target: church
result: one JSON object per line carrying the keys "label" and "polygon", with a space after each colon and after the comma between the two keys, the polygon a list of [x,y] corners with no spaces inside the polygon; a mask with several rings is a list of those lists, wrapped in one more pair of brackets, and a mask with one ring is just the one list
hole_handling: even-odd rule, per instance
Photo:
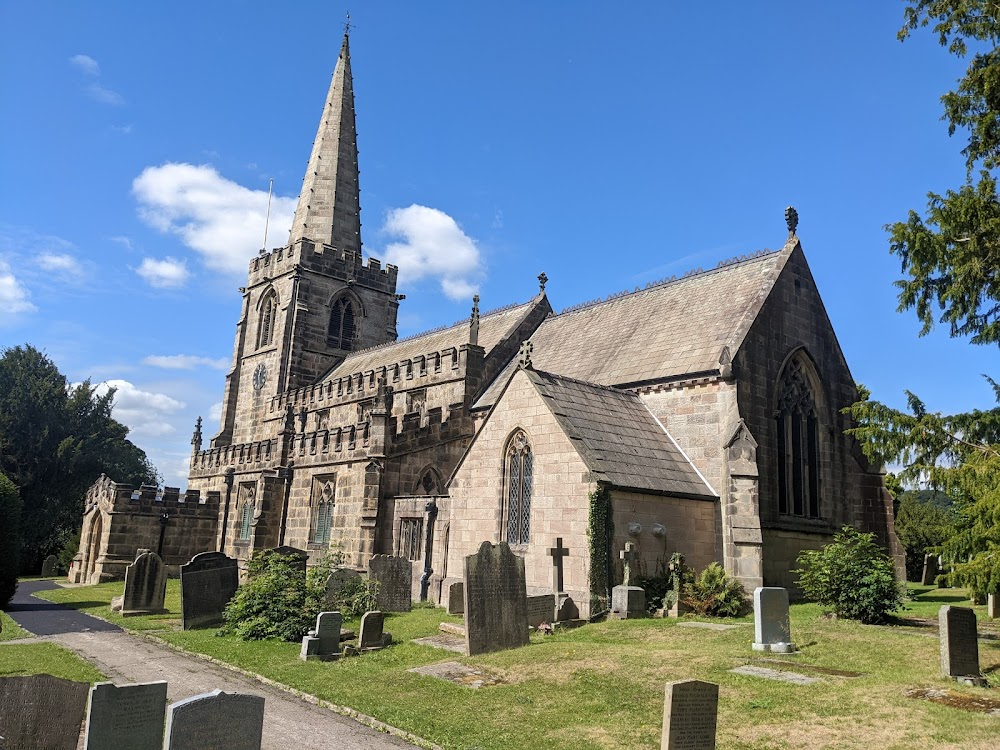
{"label": "church", "polygon": [[852,423],[840,410],[857,399],[854,383],[798,239],[795,209],[787,209],[784,246],[556,313],[549,304],[543,272],[534,297],[488,313],[475,297],[468,321],[402,339],[397,338],[397,268],[362,255],[357,141],[349,40],[345,34],[306,171],[287,246],[262,252],[250,261],[218,432],[205,441],[200,420],[193,436],[188,490],[123,487],[104,477],[88,492],[81,545],[69,577],[80,582],[119,578],[139,547],[157,549],[172,567],[209,548],[245,561],[256,551],[284,545],[306,550],[314,563],[334,548],[361,570],[373,554],[393,554],[413,560],[413,593],[445,605],[451,583],[462,580],[464,559],[484,541],[506,541],[525,562],[529,594],[552,591],[553,547],[563,556],[564,587],[586,618],[607,609],[610,588],[622,581],[621,549],[631,541],[641,576],[659,573],[675,551],[697,570],[717,560],[750,590],[759,585],[794,586],[796,556],[823,545],[845,524],[873,533],[899,559],[892,504],[879,466],[870,465],[846,430]]}

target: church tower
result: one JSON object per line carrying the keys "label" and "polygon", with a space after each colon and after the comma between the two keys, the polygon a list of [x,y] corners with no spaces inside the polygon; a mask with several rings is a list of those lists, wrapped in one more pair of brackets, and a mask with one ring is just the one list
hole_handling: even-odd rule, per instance
{"label": "church tower", "polygon": [[398,303],[396,288],[397,269],[370,258],[365,264],[361,253],[359,175],[353,87],[348,36],[345,32],[303,182],[287,246],[267,252],[263,250],[251,261],[235,343],[232,368],[227,376],[220,431],[212,440],[212,448],[254,440],[282,428],[261,430],[263,421],[279,421],[281,415],[270,414],[266,406],[277,394],[312,384],[346,357],[349,352],[395,340]]}

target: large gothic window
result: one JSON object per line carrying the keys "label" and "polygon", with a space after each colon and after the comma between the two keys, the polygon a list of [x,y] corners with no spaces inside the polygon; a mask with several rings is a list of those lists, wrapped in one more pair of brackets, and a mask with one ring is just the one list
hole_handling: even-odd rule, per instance
{"label": "large gothic window", "polygon": [[257,349],[271,344],[273,340],[276,312],[276,295],[272,289],[266,293],[261,305],[258,323],[257,340]]}
{"label": "large gothic window", "polygon": [[318,497],[314,498],[311,516],[311,524],[310,542],[316,544],[328,544],[330,540],[335,500],[335,479],[330,479],[320,483]]}
{"label": "large gothic window", "polygon": [[245,484],[240,486],[240,492],[241,498],[239,520],[240,522],[238,539],[241,541],[250,541],[252,534],[252,529],[255,506],[255,496],[256,490],[254,484]]}
{"label": "large gothic window", "polygon": [[820,516],[819,435],[816,400],[807,370],[809,365],[798,354],[788,362],[781,376],[776,417],[776,441],[778,510],[780,514],[815,518]]}
{"label": "large gothic window", "polygon": [[532,454],[530,445],[524,432],[519,430],[514,435],[508,445],[505,461],[505,539],[511,544],[526,544],[530,539],[530,517],[532,490]]}
{"label": "large gothic window", "polygon": [[354,307],[348,298],[342,297],[335,302],[331,311],[330,321],[328,333],[328,344],[331,348],[349,350],[353,348],[356,335],[356,316]]}

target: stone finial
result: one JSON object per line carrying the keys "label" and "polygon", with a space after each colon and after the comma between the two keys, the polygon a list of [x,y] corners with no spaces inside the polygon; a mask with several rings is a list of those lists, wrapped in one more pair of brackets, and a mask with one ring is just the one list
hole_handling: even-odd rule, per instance
{"label": "stone finial", "polygon": [[373,407],[373,411],[379,411],[387,413],[392,410],[393,400],[393,392],[392,387],[387,384],[384,377],[380,377],[377,384],[375,399]]}
{"label": "stone finial", "polygon": [[469,343],[472,345],[478,345],[479,325],[480,314],[479,313],[479,304],[480,298],[478,294],[473,296],[473,305],[470,320],[470,336]]}
{"label": "stone finial", "polygon": [[198,415],[196,422],[195,430],[194,430],[191,443],[194,447],[194,451],[200,451],[202,446],[202,417]]}
{"label": "stone finial", "polygon": [[790,206],[785,209],[785,218],[789,233],[789,236],[795,236],[798,223],[798,214],[795,208]]}
{"label": "stone finial", "polygon": [[300,410],[298,416],[300,427],[300,432],[304,433],[306,428],[307,419],[308,413],[306,407],[303,405]]}
{"label": "stone finial", "polygon": [[537,277],[539,284],[539,292],[544,293],[546,285],[548,278],[544,271]]}
{"label": "stone finial", "polygon": [[533,343],[529,340],[526,340],[521,343],[519,353],[519,364],[522,369],[533,369],[532,360]]}
{"label": "stone finial", "polygon": [[720,377],[725,380],[731,379],[733,375],[732,357],[728,346],[724,346],[721,351],[719,358],[719,369]]}

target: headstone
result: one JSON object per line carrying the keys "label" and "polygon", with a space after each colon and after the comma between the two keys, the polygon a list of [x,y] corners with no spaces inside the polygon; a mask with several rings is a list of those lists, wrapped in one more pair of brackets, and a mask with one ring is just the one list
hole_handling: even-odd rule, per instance
{"label": "headstone", "polygon": [[464,582],[459,581],[449,585],[449,594],[447,612],[452,615],[464,614]]}
{"label": "headstone", "polygon": [[995,619],[1000,618],[1000,593],[992,593],[987,595],[986,612],[986,617],[990,619]]}
{"label": "headstone", "polygon": [[664,713],[661,741],[661,750],[715,750],[716,740],[719,685],[697,680],[685,680],[666,684],[665,692]]}
{"label": "headstone", "polygon": [[935,581],[938,574],[938,560],[937,555],[925,554],[921,580],[921,585],[931,586],[935,585]]}
{"label": "headstone", "polygon": [[980,677],[980,672],[976,615],[972,609],[953,606],[943,606],[939,611],[939,629],[941,664],[941,669],[944,676],[959,678]]}
{"label": "headstone", "polygon": [[41,747],[50,750],[76,750],[86,707],[89,684],[67,680],[45,674],[39,675],[0,678],[0,739],[0,746],[5,750],[36,750]]}
{"label": "headstone", "polygon": [[476,554],[464,558],[464,600],[466,631],[466,651],[468,656],[527,645],[529,641],[524,560],[513,553],[506,541],[495,545],[484,541]]}
{"label": "headstone", "polygon": [[203,552],[194,556],[191,561],[180,568],[182,614],[182,626],[184,630],[220,624],[223,620],[223,612],[226,605],[235,593],[239,584],[237,561],[220,552]]}
{"label": "headstone", "polygon": [[568,622],[579,619],[580,615],[579,610],[573,599],[567,596],[561,600],[556,613],[556,622]]}
{"label": "headstone", "polygon": [[368,576],[370,580],[378,581],[377,605],[380,612],[407,612],[411,610],[412,577],[412,564],[407,558],[385,555],[375,555],[368,561]]}
{"label": "headstone", "polygon": [[166,737],[165,750],[261,750],[261,745],[265,699],[261,696],[241,694],[227,694],[217,689],[209,693],[197,695],[170,705],[167,712]]}
{"label": "headstone", "polygon": [[361,578],[361,574],[355,570],[344,568],[338,568],[331,571],[326,584],[326,602],[327,606],[336,606],[337,600],[341,592],[350,582]]}
{"label": "headstone", "polygon": [[275,553],[285,557],[289,557],[293,559],[293,564],[305,574],[308,558],[308,553],[303,550],[289,546],[281,546],[279,547],[270,549],[269,552]]}
{"label": "headstone", "polygon": [[569,549],[563,547],[562,538],[557,538],[555,546],[549,549],[549,554],[553,560],[553,592],[556,596],[564,592],[564,568],[563,561],[569,554]]}
{"label": "headstone", "polygon": [[623,586],[631,586],[637,554],[635,551],[633,542],[626,542],[623,550],[618,554],[623,561]]}
{"label": "headstone", "polygon": [[84,750],[162,750],[163,742],[165,713],[167,702],[167,682],[162,681],[118,687],[109,682],[98,683],[91,688]]}
{"label": "headstone", "polygon": [[796,651],[796,645],[791,641],[788,594],[786,589],[777,587],[757,587],[754,592],[754,609],[755,639],[752,645],[753,650],[783,653],[791,653]]}
{"label": "headstone", "polygon": [[57,576],[58,558],[54,555],[49,555],[43,561],[41,573],[41,577],[46,578]]}
{"label": "headstone", "polygon": [[340,658],[340,643],[342,616],[340,612],[321,612],[317,617],[315,629],[310,631],[302,640],[300,655],[300,660],[319,660],[328,661]]}
{"label": "headstone", "polygon": [[612,588],[612,603],[611,607],[613,616],[622,619],[641,617],[646,617],[645,596],[645,590],[632,584],[637,555],[633,542],[626,542],[623,550],[618,554],[623,562],[623,583]]}
{"label": "headstone", "polygon": [[526,601],[527,609],[528,626],[535,627],[543,623],[552,623],[555,613],[554,605],[555,601],[553,594],[528,596]]}
{"label": "headstone", "polygon": [[379,611],[369,611],[362,616],[358,639],[358,648],[363,651],[383,648],[391,643],[391,634],[384,633],[384,614]]}
{"label": "headstone", "polygon": [[135,553],[134,559],[138,559],[141,555],[152,552],[152,550],[148,548],[138,548]]}
{"label": "headstone", "polygon": [[124,593],[121,611],[123,616],[158,613],[163,613],[167,578],[166,567],[160,557],[154,553],[148,552],[136,558],[135,562],[126,568]]}

